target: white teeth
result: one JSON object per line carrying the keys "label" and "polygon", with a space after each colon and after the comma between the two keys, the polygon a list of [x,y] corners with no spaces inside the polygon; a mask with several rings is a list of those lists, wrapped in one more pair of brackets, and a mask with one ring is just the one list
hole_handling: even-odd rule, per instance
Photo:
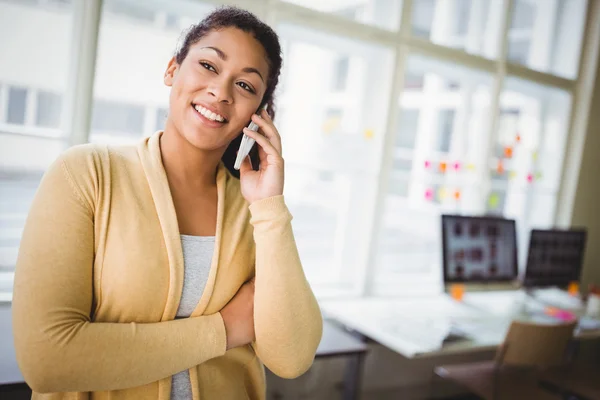
{"label": "white teeth", "polygon": [[225,120],[221,115],[214,113],[207,109],[199,105],[195,105],[194,108],[201,114],[210,120],[222,122]]}

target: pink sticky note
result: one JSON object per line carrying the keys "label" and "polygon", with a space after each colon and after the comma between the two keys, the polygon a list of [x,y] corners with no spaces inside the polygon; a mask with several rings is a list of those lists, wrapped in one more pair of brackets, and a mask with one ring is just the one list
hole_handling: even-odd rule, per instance
{"label": "pink sticky note", "polygon": [[532,175],[531,173],[527,175],[527,181],[530,183],[532,183],[534,179],[533,174]]}
{"label": "pink sticky note", "polygon": [[433,198],[433,190],[431,189],[427,189],[425,192],[425,199],[429,201],[431,201]]}
{"label": "pink sticky note", "polygon": [[429,160],[428,162],[427,159],[424,163],[424,167],[427,169],[430,168],[431,164]]}
{"label": "pink sticky note", "polygon": [[453,168],[457,171],[461,168],[461,166],[460,162],[456,162],[453,164]]}

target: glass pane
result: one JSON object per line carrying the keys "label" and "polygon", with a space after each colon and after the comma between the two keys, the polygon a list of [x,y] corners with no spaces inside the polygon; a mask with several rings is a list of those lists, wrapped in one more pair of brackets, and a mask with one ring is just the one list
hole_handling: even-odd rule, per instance
{"label": "glass pane", "polygon": [[412,32],[415,36],[424,38],[441,45],[464,50],[469,53],[481,55],[488,58],[493,58],[497,56],[501,18],[504,0],[413,0],[412,21]]}
{"label": "glass pane", "polygon": [[519,241],[519,259],[524,261],[530,229],[538,227],[545,228],[553,225],[554,217],[567,137],[571,103],[571,96],[564,91],[543,86],[519,79],[510,77],[505,80],[505,87],[500,96],[500,115],[497,135],[495,139],[489,166],[491,181],[490,191],[487,196],[487,213],[507,216],[518,219],[517,225]]}
{"label": "glass pane", "polygon": [[[440,217],[441,213],[482,213],[485,208],[482,183],[486,178],[483,150],[489,142],[488,121],[490,116],[491,76],[457,66],[413,55],[408,59],[405,75],[412,82],[417,81],[412,77],[420,77],[421,85],[405,85],[399,101],[399,131],[396,136],[394,156],[383,213],[381,229],[378,233],[377,258],[373,292],[382,295],[430,293],[441,288]],[[411,281],[410,287],[402,283]]]}
{"label": "glass pane", "polygon": [[323,12],[330,13],[345,18],[366,24],[375,25],[382,28],[390,30],[396,30],[399,26],[402,4],[402,0],[361,0],[349,2],[345,0],[332,0],[328,1],[314,0],[284,0],[284,1]]}
{"label": "glass pane", "polygon": [[37,92],[37,104],[36,125],[51,128],[58,128],[60,124],[62,101],[60,94],[42,91]]}
{"label": "glass pane", "polygon": [[70,50],[71,42],[72,14],[71,1],[14,1],[0,0],[0,52],[3,61],[0,65],[0,265],[0,299],[9,299],[12,291],[13,272],[16,261],[21,234],[32,199],[44,171],[64,148],[63,133],[60,129],[60,102],[55,99],[64,95],[71,58]]}
{"label": "glass pane", "polygon": [[[91,142],[108,142],[131,143],[162,128],[167,115],[156,111],[168,109],[169,89],[163,82],[163,75],[169,61],[174,53],[182,34],[182,30],[197,22],[214,9],[214,5],[193,1],[179,1],[176,8],[168,1],[136,2],[125,0],[105,0],[103,6],[94,87],[94,98],[92,128],[90,138]],[[135,56],[131,55],[135,48]]]}
{"label": "glass pane", "polygon": [[322,286],[350,287],[357,282],[356,276],[366,259],[366,243],[369,239],[364,205],[374,194],[386,117],[385,113],[392,72],[393,53],[390,49],[335,36],[285,23],[277,28],[284,43],[284,69],[282,78],[283,88],[278,96],[278,109],[275,121],[282,136],[286,161],[286,199],[293,213],[297,209],[300,215],[295,214],[294,227],[304,267],[311,282],[319,285],[317,292]]}
{"label": "glass pane", "polygon": [[580,56],[587,4],[587,0],[515,0],[509,33],[508,59],[512,61],[540,71],[551,73],[568,78],[576,78]]}
{"label": "glass pane", "polygon": [[14,87],[9,87],[8,94],[8,102],[7,117],[6,121],[11,124],[17,124],[21,125],[25,124],[26,113],[27,97],[28,93],[27,89]]}

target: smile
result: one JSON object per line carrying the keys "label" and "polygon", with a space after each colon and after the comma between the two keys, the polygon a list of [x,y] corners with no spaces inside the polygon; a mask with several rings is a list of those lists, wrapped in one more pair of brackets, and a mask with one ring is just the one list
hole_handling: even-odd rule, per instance
{"label": "smile", "polygon": [[216,113],[215,113],[200,105],[198,105],[192,104],[192,105],[197,112],[206,118],[212,121],[220,122],[225,123],[223,122],[227,122],[226,118]]}

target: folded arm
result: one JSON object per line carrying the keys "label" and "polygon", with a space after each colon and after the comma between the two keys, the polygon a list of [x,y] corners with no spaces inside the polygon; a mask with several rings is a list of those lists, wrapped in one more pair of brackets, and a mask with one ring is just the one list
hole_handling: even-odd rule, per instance
{"label": "folded arm", "polygon": [[322,318],[318,304],[304,274],[291,227],[291,216],[281,195],[254,202],[250,207],[251,222],[254,227],[254,238],[256,245],[256,272],[254,313],[256,338],[255,349],[262,362],[274,373],[285,378],[294,378],[304,373],[311,366],[322,335]]}
{"label": "folded arm", "polygon": [[31,208],[21,242],[16,271],[12,311],[17,361],[28,384],[37,392],[54,392],[115,390],[143,385],[159,380],[225,353],[226,341],[224,325],[220,314],[172,321],[152,323],[96,323],[91,321],[94,248],[93,208],[86,201],[71,178],[64,159],[59,159],[45,175]]}

